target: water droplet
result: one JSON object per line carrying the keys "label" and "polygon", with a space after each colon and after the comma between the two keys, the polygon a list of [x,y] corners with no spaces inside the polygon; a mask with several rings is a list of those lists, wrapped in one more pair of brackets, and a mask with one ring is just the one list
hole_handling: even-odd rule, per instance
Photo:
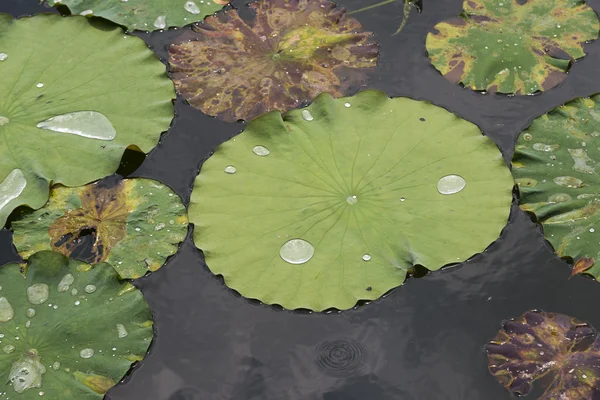
{"label": "water droplet", "polygon": [[128,336],[128,333],[125,327],[121,324],[117,324],[116,326],[119,339],[124,338]]}
{"label": "water droplet", "polygon": [[11,345],[7,345],[3,347],[3,350],[5,354],[10,354],[15,351],[15,346]]}
{"label": "water droplet", "polygon": [[595,231],[595,229],[594,228],[590,228],[589,231],[589,232],[594,233]]}
{"label": "water droplet", "polygon": [[54,362],[52,365],[52,369],[55,370],[55,371],[59,369],[61,364],[59,363],[61,362]]}
{"label": "water droplet", "polygon": [[78,290],[75,288],[74,287],[71,291],[71,295],[74,296],[76,296],[78,294]]}
{"label": "water droplet", "polygon": [[193,1],[187,1],[184,6],[185,10],[192,14],[200,14],[200,10],[196,3]]}
{"label": "water droplet", "polygon": [[466,185],[465,179],[458,175],[452,175],[448,175],[443,177],[438,181],[437,185],[437,189],[440,194],[448,195],[452,194],[456,194],[464,189]]}
{"label": "water droplet", "polygon": [[587,375],[586,374],[582,374],[582,378],[585,379],[587,378]]}
{"label": "water droplet", "polygon": [[13,308],[6,297],[0,297],[0,322],[7,322],[12,320],[14,316],[14,310]]}
{"label": "water droplet", "polygon": [[42,88],[44,85],[44,84],[40,82],[36,84],[37,89],[38,88]]}
{"label": "water droplet", "polygon": [[29,308],[26,312],[26,316],[29,318],[33,318],[35,316],[36,312],[33,308]]}
{"label": "water droplet", "polygon": [[405,200],[404,196],[403,198],[402,196],[400,199],[401,202],[404,202]]}
{"label": "water droplet", "polygon": [[66,274],[61,280],[58,285],[57,288],[58,292],[65,292],[69,290],[70,286],[74,281],[74,276],[71,274]]}
{"label": "water droplet", "polygon": [[237,170],[234,166],[230,165],[224,169],[224,173],[225,172],[229,174],[235,174]]}
{"label": "water droplet", "polygon": [[89,9],[87,10],[85,10],[80,13],[80,15],[84,16],[91,15],[93,14],[93,10]]}
{"label": "water droplet", "polygon": [[532,140],[532,135],[528,133],[525,133],[523,136],[524,140],[528,141]]}
{"label": "water droplet", "polygon": [[92,111],[79,111],[52,117],[37,124],[37,128],[56,132],[73,134],[87,138],[108,141],[113,140],[116,136],[116,130],[106,116],[98,112]]}
{"label": "water droplet", "polygon": [[26,187],[27,186],[27,182],[23,173],[20,169],[13,169],[8,175],[0,184],[0,211],[10,202],[20,196]]}
{"label": "water droplet", "polygon": [[561,25],[559,24],[556,25],[557,28],[561,28]]}
{"label": "water droplet", "polygon": [[46,368],[40,362],[36,354],[37,352],[33,349],[28,352],[33,356],[29,356],[13,363],[11,370],[8,377],[13,386],[14,390],[18,393],[22,393],[31,388],[39,388],[42,384],[42,375],[46,372]]}
{"label": "water droplet", "polygon": [[351,103],[347,102],[343,105],[347,108],[351,107]]}
{"label": "water droplet", "polygon": [[166,16],[162,15],[160,16],[158,16],[154,22],[153,26],[159,29],[164,29],[166,26]]}
{"label": "water droplet", "polygon": [[346,199],[347,203],[353,205],[357,203],[358,201],[357,196],[353,195],[352,196],[348,196]]}
{"label": "water droplet", "polygon": [[95,292],[97,288],[96,287],[96,286],[91,284],[86,286],[85,287],[84,289],[86,293],[90,294]]}
{"label": "water droplet", "polygon": [[314,253],[314,247],[310,243],[305,240],[301,239],[291,239],[282,245],[280,251],[280,255],[282,259],[291,264],[302,264],[307,262],[313,257]]}
{"label": "water droplet", "polygon": [[30,303],[37,305],[42,304],[48,300],[49,294],[49,289],[48,285],[44,284],[35,284],[27,288],[27,296]]}
{"label": "water droplet", "polygon": [[76,301],[75,301],[74,305],[77,306],[81,304],[82,303],[78,300]]}
{"label": "water droplet", "polygon": [[28,319],[25,324],[25,327],[28,328],[30,327],[31,323],[30,319],[29,321]]}
{"label": "water droplet", "polygon": [[4,61],[8,58],[8,54],[2,52],[1,54],[0,52],[0,62],[3,61]]}
{"label": "water droplet", "polygon": [[165,228],[166,226],[166,224],[164,223],[160,223],[156,225],[155,228],[156,231],[159,231]]}
{"label": "water droplet", "polygon": [[10,121],[7,117],[1,116],[0,117],[0,126],[2,126],[7,125]]}
{"label": "water droplet", "polygon": [[310,111],[306,109],[305,109],[301,112],[303,119],[305,119],[307,121],[312,121],[314,119]]}
{"label": "water droplet", "polygon": [[259,145],[256,146],[255,145],[252,151],[253,151],[253,153],[259,156],[266,156],[270,154],[270,152],[266,147]]}
{"label": "water droplet", "polygon": [[551,152],[559,148],[559,145],[551,145],[540,143],[534,143],[532,147],[534,150],[546,152]]}
{"label": "water droplet", "polygon": [[364,254],[362,257],[363,260],[366,261],[370,261],[372,257],[368,254]]}
{"label": "water droplet", "polygon": [[80,357],[86,359],[91,358],[94,354],[94,350],[90,348],[87,348],[80,351]]}

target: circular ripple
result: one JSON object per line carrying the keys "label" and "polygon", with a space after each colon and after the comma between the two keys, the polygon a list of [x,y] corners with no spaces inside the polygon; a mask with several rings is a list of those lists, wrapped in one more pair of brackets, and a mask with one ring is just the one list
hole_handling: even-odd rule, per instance
{"label": "circular ripple", "polygon": [[348,377],[356,375],[360,373],[364,366],[363,360],[365,352],[362,344],[352,339],[339,339],[341,340],[325,341],[321,342],[317,347],[317,353],[315,358],[315,362],[320,369],[325,373],[331,376],[338,377]]}

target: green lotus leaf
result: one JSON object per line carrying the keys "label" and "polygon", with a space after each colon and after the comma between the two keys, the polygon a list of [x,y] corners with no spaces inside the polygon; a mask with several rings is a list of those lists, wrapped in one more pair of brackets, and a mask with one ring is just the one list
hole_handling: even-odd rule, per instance
{"label": "green lotus leaf", "polygon": [[183,26],[194,22],[201,21],[204,17],[221,9],[228,1],[224,0],[104,0],[48,0],[49,5],[66,5],[73,14],[101,17],[126,27],[129,31],[138,30],[149,31]]}
{"label": "green lotus leaf", "polygon": [[21,256],[26,260],[31,255],[43,250],[52,250],[73,258],[93,264],[106,262],[112,265],[122,278],[131,279],[140,277],[149,271],[155,271],[163,265],[166,259],[177,251],[178,245],[186,236],[188,223],[186,210],[179,197],[167,186],[150,179],[123,179],[113,176],[81,188],[53,187],[48,205],[13,222],[14,242]]}
{"label": "green lotus leaf", "polygon": [[534,382],[545,376],[549,385],[539,400],[583,399],[593,399],[597,395],[600,382],[600,341],[595,330],[589,324],[566,315],[533,310],[525,313],[517,319],[508,320],[487,347],[489,370],[499,382],[513,393],[519,395],[528,395]]}
{"label": "green lotus leaf", "polygon": [[558,256],[572,258],[576,261],[586,258],[592,258],[586,262],[585,272],[599,279],[600,275],[600,213],[600,114],[600,96],[596,95],[590,98],[579,98],[565,104],[536,119],[519,137],[513,160],[513,172],[520,189],[520,206],[523,210],[535,213],[544,230],[544,236],[553,246]]}
{"label": "green lotus leaf", "polygon": [[191,198],[190,219],[196,226],[194,236],[196,245],[203,250],[210,271],[224,277],[226,285],[247,297],[293,309],[301,308],[319,311],[331,308],[348,309],[361,300],[374,300],[404,282],[408,270],[418,264],[434,271],[447,264],[461,262],[482,251],[497,238],[508,220],[513,181],[497,146],[474,125],[439,107],[406,98],[389,99],[382,91],[363,91],[355,96],[336,100],[327,94],[320,95],[309,108],[289,112],[283,118],[278,111],[254,119],[242,134],[221,145],[204,164],[196,180]]}
{"label": "green lotus leaf", "polygon": [[21,267],[17,264],[11,264],[0,268],[0,281],[2,285],[0,292],[0,379],[3,383],[3,399],[38,399],[42,398],[68,400],[99,399],[127,373],[133,363],[145,357],[153,336],[152,317],[148,306],[139,290],[129,283],[120,283],[117,274],[110,266],[103,264],[92,267],[77,261],[69,262],[63,255],[52,252],[41,252],[31,257],[25,274],[21,274]]}
{"label": "green lotus leaf", "polygon": [[157,144],[162,131],[167,130],[174,114],[172,101],[174,90],[163,65],[140,38],[125,35],[120,27],[102,29],[96,28],[84,17],[62,17],[55,15],[42,15],[15,20],[5,14],[0,14],[0,148],[0,227],[4,226],[7,217],[17,206],[26,205],[36,209],[41,207],[47,202],[50,183],[59,183],[68,186],[80,186],[115,172],[127,146],[136,146],[146,153]]}
{"label": "green lotus leaf", "polygon": [[305,1],[273,0],[263,0],[249,4],[256,13],[254,22],[244,22],[235,10],[229,10],[220,15],[208,17],[203,23],[193,27],[193,32],[184,34],[178,43],[170,47],[170,72],[179,93],[193,106],[207,114],[227,121],[248,120],[271,110],[287,111],[315,98],[319,93],[326,92],[339,98],[349,87],[362,81],[364,69],[376,67],[378,51],[378,44],[368,41],[372,33],[362,32],[360,23],[347,15],[345,10],[326,0]]}
{"label": "green lotus leaf", "polygon": [[585,55],[583,48],[584,42],[597,39],[600,27],[596,13],[581,0],[465,0],[464,11],[458,18],[439,23],[427,37],[426,47],[433,65],[452,83],[461,83],[474,90],[487,90],[491,92],[512,93],[523,95],[550,89],[563,80],[573,60],[581,58]]}

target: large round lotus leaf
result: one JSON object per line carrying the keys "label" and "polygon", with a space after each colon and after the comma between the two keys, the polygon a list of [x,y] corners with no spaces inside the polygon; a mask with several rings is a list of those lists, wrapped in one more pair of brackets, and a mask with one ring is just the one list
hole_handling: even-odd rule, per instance
{"label": "large round lotus leaf", "polygon": [[286,111],[299,106],[302,101],[310,101],[323,91],[339,97],[352,85],[361,82],[363,75],[362,70],[376,66],[379,45],[369,41],[370,33],[361,31],[361,25],[357,20],[348,16],[343,8],[336,8],[334,3],[324,0],[305,1],[263,0],[249,4],[256,13],[256,18],[248,23],[241,19],[236,10],[229,10],[220,15],[208,17],[203,23],[193,27],[193,32],[184,34],[180,43],[170,46],[170,71],[178,91],[193,106],[209,115],[216,116],[226,121],[247,120],[272,110]]}
{"label": "large round lotus leaf", "polygon": [[458,18],[439,23],[427,37],[426,47],[433,65],[449,80],[455,83],[459,82],[475,90],[487,90],[493,92],[524,94],[547,90],[555,86],[564,79],[572,61],[584,56],[583,44],[598,37],[600,26],[596,13],[582,0],[465,0],[464,11]]}
{"label": "large round lotus leaf", "polygon": [[196,226],[194,237],[197,246],[202,249],[210,270],[224,277],[225,283],[245,296],[290,309],[303,308],[318,311],[330,308],[348,309],[359,301],[376,299],[403,282],[409,269],[418,264],[434,271],[447,264],[461,262],[484,249],[498,237],[508,219],[513,181],[497,147],[472,124],[443,109],[425,102],[404,98],[390,99],[379,91],[364,91],[353,97],[335,100],[328,94],[321,95],[307,109],[291,111],[283,118],[279,112],[269,113],[251,122],[243,133],[220,146],[204,164],[192,192],[190,219]]}
{"label": "large round lotus leaf", "polygon": [[20,265],[12,264],[0,268],[0,281],[2,285],[0,292],[0,378],[3,387],[2,399],[24,400],[45,398],[67,400],[102,399],[104,393],[118,382],[136,361],[140,361],[146,353],[153,335],[152,318],[150,311],[140,291],[128,283],[120,283],[114,270],[104,263],[93,268],[78,261],[68,262],[64,256],[51,252],[41,252],[31,257],[25,275],[21,274]]}
{"label": "large round lotus leaf", "polygon": [[524,395],[529,394],[533,382],[543,377],[549,385],[539,400],[558,400],[593,399],[597,398],[600,381],[600,341],[595,330],[587,323],[565,315],[534,310],[527,312],[518,318],[507,321],[497,335],[487,346],[489,370],[501,384],[515,394]]}
{"label": "large round lotus leaf", "polygon": [[[600,259],[600,163],[600,95],[589,98],[579,98],[555,109],[533,121],[530,127],[520,135],[513,160],[513,173],[521,192],[520,205],[523,210],[534,212],[539,222],[543,225],[545,238],[552,244],[560,257],[572,257],[576,262],[582,260],[589,267],[591,261]],[[586,272],[600,278],[600,262],[593,266]]]}
{"label": "large round lotus leaf", "polygon": [[142,30],[146,31],[187,25],[193,22],[201,21],[204,17],[217,11],[227,4],[228,0],[103,0],[48,0],[49,5],[66,5],[73,14],[90,15],[104,18],[124,26],[130,30]]}
{"label": "large round lotus leaf", "polygon": [[186,210],[179,197],[169,187],[149,179],[131,179],[121,180],[117,175],[80,188],[53,187],[48,205],[13,222],[14,242],[21,256],[25,259],[36,252],[44,250],[54,250],[72,258],[94,264],[105,262],[110,263],[122,278],[137,278],[149,271],[155,271],[163,265],[167,257],[175,253],[186,235],[188,222]]}
{"label": "large round lotus leaf", "polygon": [[168,128],[174,113],[171,100],[175,93],[162,64],[138,37],[124,36],[120,27],[102,30],[91,25],[87,18],[43,15],[15,20],[5,14],[0,14],[0,126],[0,227],[4,226],[7,217],[12,210],[24,204],[37,209],[47,202],[50,183],[59,183],[69,186],[79,186],[111,174],[118,168],[124,149],[134,144],[146,153],[157,143],[161,133]]}

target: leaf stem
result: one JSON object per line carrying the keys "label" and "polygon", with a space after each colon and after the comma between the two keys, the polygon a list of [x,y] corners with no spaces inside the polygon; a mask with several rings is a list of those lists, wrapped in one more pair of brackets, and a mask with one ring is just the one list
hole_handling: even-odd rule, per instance
{"label": "leaf stem", "polygon": [[365,11],[381,6],[395,2],[400,0],[384,0],[384,1],[368,6],[349,12],[348,15],[353,15],[351,14],[359,13]]}

